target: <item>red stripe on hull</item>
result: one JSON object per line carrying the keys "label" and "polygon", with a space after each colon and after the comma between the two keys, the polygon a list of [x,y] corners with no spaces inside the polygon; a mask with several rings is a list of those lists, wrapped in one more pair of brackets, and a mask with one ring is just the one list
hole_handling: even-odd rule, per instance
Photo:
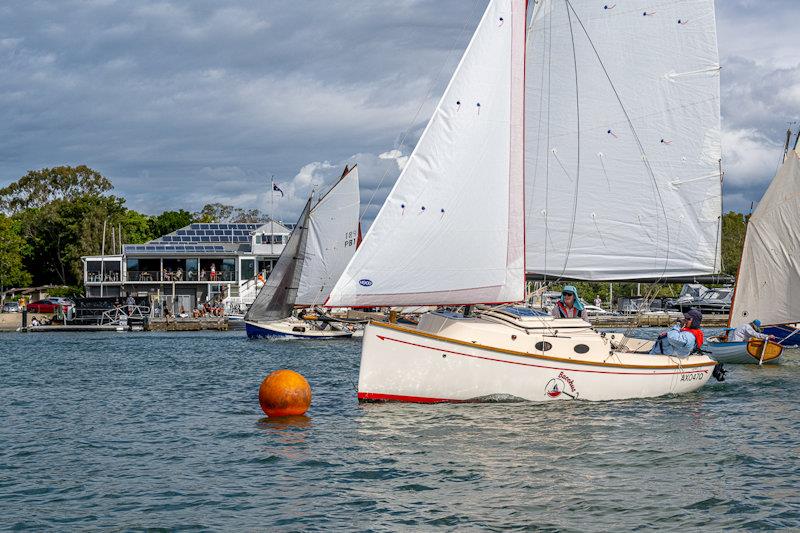
{"label": "red stripe on hull", "polygon": [[439,403],[465,403],[469,400],[458,400],[437,398],[433,398],[410,396],[374,393],[362,392],[358,392],[357,397],[360,402],[395,402],[418,403],[424,403],[428,404]]}

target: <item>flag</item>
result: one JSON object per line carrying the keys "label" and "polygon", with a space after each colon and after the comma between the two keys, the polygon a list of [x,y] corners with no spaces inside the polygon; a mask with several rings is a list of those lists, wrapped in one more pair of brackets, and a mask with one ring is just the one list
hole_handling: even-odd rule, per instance
{"label": "flag", "polygon": [[272,190],[275,191],[279,192],[281,195],[281,197],[284,197],[284,194],[282,190],[273,182],[272,186]]}

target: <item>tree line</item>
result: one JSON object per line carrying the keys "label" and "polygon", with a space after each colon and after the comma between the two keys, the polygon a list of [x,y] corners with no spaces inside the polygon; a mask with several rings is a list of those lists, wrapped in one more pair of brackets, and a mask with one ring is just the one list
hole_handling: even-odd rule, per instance
{"label": "tree line", "polygon": [[[97,171],[83,165],[74,167],[62,166],[31,171],[11,184],[0,189],[0,288],[18,287],[56,284],[81,288],[83,275],[81,256],[100,254],[103,249],[107,253],[113,253],[112,243],[141,244],[195,222],[255,222],[265,220],[266,216],[257,209],[247,210],[217,203],[207,204],[198,213],[182,209],[165,211],[156,215],[143,214],[125,206],[125,199],[112,194],[112,182]],[[103,243],[104,225],[106,229]]]}
{"label": "tree line", "polygon": [[[181,209],[150,216],[125,207],[125,199],[111,194],[113,186],[110,180],[97,171],[83,165],[78,167],[62,166],[32,171],[0,190],[0,288],[53,284],[72,286],[79,290],[82,283],[81,256],[100,254],[103,249],[103,226],[106,225],[105,246],[106,253],[112,253],[112,227],[115,243],[140,244],[156,238],[195,222],[256,222],[266,220],[266,215],[256,209],[246,210],[218,203],[206,204],[198,213]],[[722,235],[722,273],[734,276],[737,271],[745,234],[746,216],[735,212],[723,214]],[[578,288],[583,299],[592,300],[598,295],[608,302],[608,283],[579,283]],[[618,295],[629,295],[636,284],[622,284],[616,289]]]}

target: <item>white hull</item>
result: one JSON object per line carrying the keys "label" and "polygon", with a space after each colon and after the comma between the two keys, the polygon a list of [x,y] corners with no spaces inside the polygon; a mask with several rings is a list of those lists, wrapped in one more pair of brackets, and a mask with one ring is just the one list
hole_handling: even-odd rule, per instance
{"label": "white hull", "polygon": [[[718,362],[726,364],[759,364],[759,359],[750,355],[747,350],[747,342],[709,342],[704,344],[703,349],[711,352],[710,357]],[[764,361],[763,364],[775,364],[780,362],[781,355],[773,359]]]}
{"label": "white hull", "polygon": [[[611,339],[594,331],[584,321],[552,319],[548,317],[510,317],[501,312],[489,312],[475,318],[454,318],[435,313],[424,315],[417,329],[385,323],[370,323],[365,330],[357,397],[362,401],[399,401],[418,402],[473,401],[489,397],[508,396],[534,401],[570,399],[605,400],[654,397],[696,391],[708,381],[716,363],[705,356],[676,357],[641,353],[611,351]],[[535,344],[549,342],[550,349],[537,350]],[[575,346],[589,349],[584,353],[576,353]]]}

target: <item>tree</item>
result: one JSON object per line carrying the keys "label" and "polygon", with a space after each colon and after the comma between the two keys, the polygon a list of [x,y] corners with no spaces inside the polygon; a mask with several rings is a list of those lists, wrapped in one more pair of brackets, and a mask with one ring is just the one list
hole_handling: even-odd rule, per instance
{"label": "tree", "polygon": [[219,203],[212,204],[207,204],[197,213],[194,214],[195,222],[211,223],[216,222],[247,223],[253,223],[267,221],[267,216],[257,209],[247,210]]}
{"label": "tree", "polygon": [[112,182],[98,172],[84,165],[74,167],[62,166],[31,171],[15,182],[5,187],[0,190],[0,209],[13,214],[29,208],[40,208],[58,199],[70,201],[85,196],[100,196],[112,189]]}
{"label": "tree", "polygon": [[746,216],[732,211],[723,215],[722,220],[721,254],[722,264],[722,272],[732,276],[736,276],[743,249],[747,223],[749,215]]}
{"label": "tree", "polygon": [[184,227],[194,222],[194,216],[189,212],[182,209],[177,211],[165,211],[156,216],[150,217],[150,232],[151,238],[156,238],[172,232],[176,230]]}
{"label": "tree", "polygon": [[19,235],[18,228],[12,219],[0,213],[0,294],[6,287],[23,287],[31,284],[31,274],[25,269],[23,254],[27,247],[25,240]]}

